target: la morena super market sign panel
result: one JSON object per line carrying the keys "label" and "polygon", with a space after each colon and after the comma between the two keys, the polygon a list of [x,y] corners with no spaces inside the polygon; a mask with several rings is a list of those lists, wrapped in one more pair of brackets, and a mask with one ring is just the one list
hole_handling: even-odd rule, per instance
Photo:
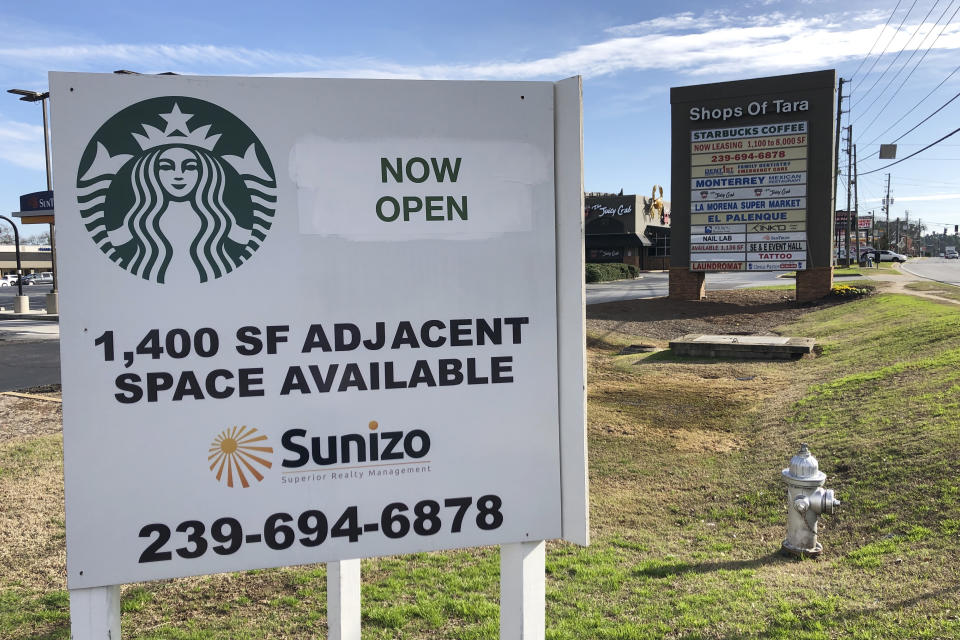
{"label": "la morena super market sign panel", "polygon": [[58,219],[68,564],[70,589],[208,573],[562,537],[586,544],[580,120],[580,79],[554,83],[500,83],[117,76],[51,73],[51,100],[63,117],[53,119],[55,175],[64,212]]}

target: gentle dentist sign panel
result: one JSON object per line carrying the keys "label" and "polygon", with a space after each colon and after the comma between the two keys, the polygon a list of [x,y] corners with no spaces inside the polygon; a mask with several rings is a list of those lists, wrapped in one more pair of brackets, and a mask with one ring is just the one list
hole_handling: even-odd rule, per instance
{"label": "gentle dentist sign panel", "polygon": [[58,216],[69,588],[438,549],[562,537],[558,364],[557,223],[555,164],[555,84],[115,76],[51,73],[51,93],[60,117],[54,120],[55,172],[64,215]]}

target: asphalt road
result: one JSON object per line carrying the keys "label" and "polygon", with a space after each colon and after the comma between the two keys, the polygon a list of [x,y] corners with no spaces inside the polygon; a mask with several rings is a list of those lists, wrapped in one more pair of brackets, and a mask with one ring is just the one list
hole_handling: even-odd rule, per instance
{"label": "asphalt road", "polygon": [[[591,304],[667,296],[669,275],[665,272],[645,272],[640,279],[590,284],[586,285],[586,304]],[[708,290],[719,290],[763,286],[794,284],[796,280],[779,278],[784,272],[739,272],[735,273],[707,273],[705,285]]]}
{"label": "asphalt road", "polygon": [[[23,294],[29,298],[29,307],[31,311],[43,311],[46,307],[46,294],[52,291],[52,285],[34,285],[23,287]],[[17,295],[19,287],[15,286],[8,286],[0,287],[0,306],[10,310],[14,309],[14,299]]]}
{"label": "asphalt road", "polygon": [[902,269],[914,275],[944,283],[960,286],[960,260],[954,259],[938,258],[928,258],[912,259],[902,265]]}
{"label": "asphalt road", "polygon": [[0,391],[9,391],[20,390],[32,387],[60,383],[59,340],[46,340],[38,342],[16,342],[8,343],[0,342]]}
{"label": "asphalt road", "polygon": [[19,318],[10,314],[3,314],[0,318],[0,391],[18,390],[36,386],[60,383],[59,359],[59,327],[57,322],[53,320]]}

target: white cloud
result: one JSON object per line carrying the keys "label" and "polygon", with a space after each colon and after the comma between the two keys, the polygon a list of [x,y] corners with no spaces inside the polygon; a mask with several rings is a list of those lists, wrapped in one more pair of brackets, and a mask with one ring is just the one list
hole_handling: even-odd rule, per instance
{"label": "white cloud", "polygon": [[615,36],[624,36],[641,35],[653,32],[665,32],[695,29],[703,22],[691,12],[685,12],[671,16],[660,17],[627,25],[610,27],[604,31]]}
{"label": "white cloud", "polygon": [[43,145],[43,131],[41,125],[32,125],[4,119],[0,119],[0,158],[13,164],[30,169],[44,170],[45,164]]}
{"label": "white cloud", "polygon": [[[700,15],[681,13],[608,29],[606,38],[549,56],[532,60],[496,60],[457,65],[421,65],[371,58],[327,58],[294,52],[208,45],[186,45],[74,44],[52,47],[0,47],[0,66],[77,70],[102,70],[106,68],[131,68],[142,72],[174,71],[198,73],[255,74],[310,76],[442,79],[524,79],[557,78],[580,74],[589,78],[615,74],[624,71],[664,70],[691,77],[772,74],[833,66],[840,62],[865,56],[879,33],[885,17],[875,10],[866,13],[826,15],[814,17],[788,17],[776,12],[758,16],[737,17],[712,11]],[[960,25],[949,26],[935,46],[942,51],[960,49]],[[916,25],[904,28],[890,48],[898,51]]]}
{"label": "white cloud", "polygon": [[936,201],[960,199],[960,193],[947,193],[943,194],[934,194],[915,196],[902,196],[897,198],[897,202],[928,201]]}
{"label": "white cloud", "polygon": [[[934,201],[953,200],[960,199],[960,193],[944,193],[942,194],[932,194],[913,196],[896,196],[894,200],[898,203],[926,201]],[[861,202],[880,202],[884,199],[881,197],[873,198],[861,199]]]}

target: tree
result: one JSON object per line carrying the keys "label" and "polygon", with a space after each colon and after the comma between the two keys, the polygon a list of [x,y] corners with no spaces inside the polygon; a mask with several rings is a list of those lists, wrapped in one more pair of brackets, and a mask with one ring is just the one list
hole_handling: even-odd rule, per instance
{"label": "tree", "polygon": [[4,230],[0,230],[0,245],[13,245],[15,242],[14,234],[10,231]]}
{"label": "tree", "polygon": [[50,246],[50,235],[48,230],[40,233],[31,235],[26,237],[22,237],[22,244],[29,245]]}

